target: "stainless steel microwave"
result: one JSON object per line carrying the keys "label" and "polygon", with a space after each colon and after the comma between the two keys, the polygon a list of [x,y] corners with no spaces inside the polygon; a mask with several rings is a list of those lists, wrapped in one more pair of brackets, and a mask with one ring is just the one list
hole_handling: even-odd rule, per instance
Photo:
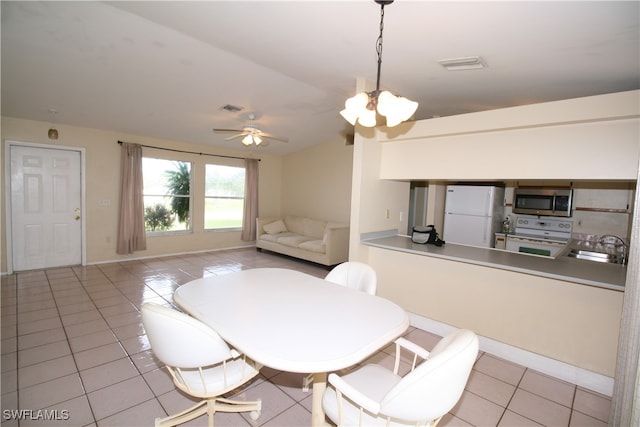
{"label": "stainless steel microwave", "polygon": [[573,193],[572,189],[560,188],[544,188],[524,187],[514,189],[514,198],[512,208],[513,213],[543,216],[547,216],[570,217],[572,213],[572,197]]}

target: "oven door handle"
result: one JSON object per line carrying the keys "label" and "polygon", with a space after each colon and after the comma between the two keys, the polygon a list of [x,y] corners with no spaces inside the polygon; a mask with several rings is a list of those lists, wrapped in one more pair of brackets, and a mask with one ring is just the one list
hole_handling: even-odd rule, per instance
{"label": "oven door handle", "polygon": [[508,235],[506,239],[516,242],[530,242],[550,245],[561,246],[567,245],[568,241],[566,242],[555,241],[539,238],[531,237],[526,237],[514,235]]}

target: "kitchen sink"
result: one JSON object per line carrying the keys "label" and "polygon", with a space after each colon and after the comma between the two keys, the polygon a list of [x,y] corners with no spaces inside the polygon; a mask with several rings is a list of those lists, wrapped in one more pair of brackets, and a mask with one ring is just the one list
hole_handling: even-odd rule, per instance
{"label": "kitchen sink", "polygon": [[612,263],[621,264],[624,262],[623,258],[617,255],[610,254],[606,253],[587,250],[579,249],[571,249],[567,254],[567,256],[574,258],[587,260],[605,263]]}

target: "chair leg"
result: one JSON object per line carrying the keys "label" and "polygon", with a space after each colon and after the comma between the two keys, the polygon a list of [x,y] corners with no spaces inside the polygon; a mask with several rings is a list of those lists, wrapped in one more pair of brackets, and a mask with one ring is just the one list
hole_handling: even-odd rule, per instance
{"label": "chair leg", "polygon": [[164,427],[175,426],[186,422],[196,418],[208,412],[208,401],[204,400],[193,406],[179,413],[163,418],[156,418],[155,423],[155,427]]}
{"label": "chair leg", "polygon": [[155,421],[155,427],[164,427],[175,426],[186,422],[196,418],[204,414],[208,414],[208,423],[209,427],[213,427],[214,423],[214,416],[215,412],[250,412],[250,416],[253,420],[257,420],[261,412],[261,400],[251,401],[239,401],[221,398],[215,398],[202,401],[195,405],[177,414],[172,415],[165,418],[157,418]]}
{"label": "chair leg", "polygon": [[305,392],[309,392],[310,388],[309,387],[313,380],[313,374],[310,374],[303,378],[302,391]]}
{"label": "chair leg", "polygon": [[214,411],[227,412],[250,412],[250,416],[253,420],[257,420],[260,415],[261,411],[261,399],[254,401],[240,401],[228,399],[220,398],[213,403],[214,407]]}

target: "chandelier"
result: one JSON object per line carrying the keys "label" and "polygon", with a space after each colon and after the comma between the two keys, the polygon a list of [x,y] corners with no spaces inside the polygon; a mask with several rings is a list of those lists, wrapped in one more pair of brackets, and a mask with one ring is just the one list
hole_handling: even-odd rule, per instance
{"label": "chandelier", "polygon": [[414,113],[419,104],[404,97],[398,97],[387,91],[380,91],[380,75],[382,59],[384,6],[392,3],[394,0],[373,0],[381,6],[380,32],[377,41],[376,49],[378,58],[377,65],[377,69],[376,90],[369,92],[361,92],[346,100],[344,109],[340,113],[349,123],[353,125],[357,122],[363,126],[368,127],[374,127],[377,123],[377,113],[386,118],[386,126],[391,127],[395,126],[404,121],[408,120]]}

